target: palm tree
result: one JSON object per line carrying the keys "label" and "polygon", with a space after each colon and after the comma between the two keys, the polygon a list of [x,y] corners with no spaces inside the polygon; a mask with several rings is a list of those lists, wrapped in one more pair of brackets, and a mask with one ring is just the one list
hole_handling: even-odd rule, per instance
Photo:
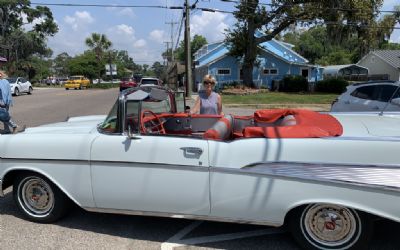
{"label": "palm tree", "polygon": [[[101,62],[103,58],[104,52],[109,49],[112,45],[112,43],[104,34],[92,33],[90,37],[86,38],[85,43],[88,47],[92,49],[96,56],[99,62]],[[101,67],[99,67],[99,80],[101,77]]]}
{"label": "palm tree", "polygon": [[85,44],[93,50],[99,60],[101,60],[103,56],[104,51],[108,49],[112,46],[112,42],[103,34],[93,33],[92,32],[91,37],[86,38],[85,43]]}

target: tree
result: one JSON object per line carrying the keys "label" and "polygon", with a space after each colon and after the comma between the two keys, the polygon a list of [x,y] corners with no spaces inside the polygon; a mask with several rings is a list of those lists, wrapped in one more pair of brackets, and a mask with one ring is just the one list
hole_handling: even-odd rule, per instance
{"label": "tree", "polygon": [[159,62],[154,62],[151,68],[151,69],[154,73],[156,77],[161,79],[162,78],[164,73],[165,73],[165,67]]}
{"label": "tree", "polygon": [[[35,54],[41,55],[46,57],[51,55],[51,51],[47,46],[46,37],[54,35],[58,30],[58,26],[54,21],[52,13],[48,7],[44,6],[37,6],[33,9],[30,5],[30,1],[26,0],[12,1],[0,0],[0,43],[9,50],[9,63],[7,64],[9,73],[13,73],[17,70],[21,68],[23,62],[26,67],[27,63],[21,58],[25,59]],[[33,24],[30,29],[27,30],[26,24]],[[30,68],[24,67],[25,69],[30,70]]]}
{"label": "tree", "polygon": [[108,40],[107,36],[103,34],[93,33],[92,32],[91,36],[85,39],[85,44],[91,49],[92,49],[96,56],[99,60],[102,60],[104,56],[104,52],[108,50],[112,45],[112,41]]}
{"label": "tree", "polygon": [[71,59],[68,63],[68,68],[71,74],[74,75],[83,75],[91,79],[95,78],[99,71],[98,67],[98,63],[97,56],[93,51],[86,51],[81,55],[75,56],[75,57]]}
{"label": "tree", "polygon": [[72,59],[71,56],[68,55],[68,53],[64,52],[56,56],[54,60],[53,61],[53,66],[55,70],[57,76],[68,76],[69,74],[68,64],[71,59]]}
{"label": "tree", "polygon": [[[381,5],[383,0],[370,1],[368,0],[346,0],[342,1],[332,0],[323,1],[309,0],[279,0],[273,1],[268,10],[264,5],[260,5],[258,0],[241,0],[236,7],[234,15],[238,21],[235,25],[233,29],[228,29],[225,41],[230,49],[230,55],[243,59],[243,79],[245,84],[249,86],[254,86],[252,73],[259,50],[258,45],[272,39],[284,30],[294,24],[312,25],[322,20],[328,26],[328,37],[335,37],[335,41],[341,41],[341,37],[338,33],[343,34],[346,38],[348,33],[359,26],[349,29],[350,25],[343,25],[344,23],[361,25],[376,16],[376,11]],[[361,12],[362,14],[351,11],[345,10],[356,10]],[[360,37],[362,35],[359,30]]]}
{"label": "tree", "polygon": [[[192,59],[194,54],[194,53],[207,43],[207,41],[205,37],[196,34],[191,41],[191,53]],[[178,48],[174,51],[174,58],[182,62],[186,60],[185,55],[185,48],[184,41],[181,41]],[[170,62],[171,60],[171,49],[168,49],[168,50],[162,53],[163,58],[167,58],[167,61]]]}
{"label": "tree", "polygon": [[93,33],[92,32],[91,36],[85,39],[85,44],[93,51],[96,56],[98,63],[98,77],[100,80],[101,76],[101,72],[102,68],[101,68],[104,64],[105,63],[101,61],[103,61],[105,52],[112,46],[112,41],[108,40],[107,36],[103,34]]}

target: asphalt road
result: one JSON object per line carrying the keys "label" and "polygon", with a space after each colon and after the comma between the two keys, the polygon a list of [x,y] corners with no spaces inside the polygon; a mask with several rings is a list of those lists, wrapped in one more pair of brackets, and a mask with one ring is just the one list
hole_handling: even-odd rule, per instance
{"label": "asphalt road", "polygon": [[[298,249],[291,237],[283,228],[274,228],[259,226],[163,218],[90,213],[78,208],[74,208],[67,217],[54,224],[42,224],[34,223],[24,220],[14,203],[9,189],[6,196],[0,200],[0,250],[11,249],[124,249],[160,249],[164,250],[199,249]],[[20,125],[34,126],[51,122],[63,121],[69,116],[74,116],[94,114],[107,114],[118,94],[118,89],[104,90],[71,90],[67,91],[63,89],[35,89],[33,95],[25,95],[14,98],[15,103],[11,111],[16,122]],[[380,221],[376,223],[375,232],[371,242],[370,249],[400,249],[400,238],[396,236],[400,230],[400,224],[387,221]],[[244,109],[234,110],[236,113],[245,114],[252,111]],[[225,113],[232,111],[225,108]]]}

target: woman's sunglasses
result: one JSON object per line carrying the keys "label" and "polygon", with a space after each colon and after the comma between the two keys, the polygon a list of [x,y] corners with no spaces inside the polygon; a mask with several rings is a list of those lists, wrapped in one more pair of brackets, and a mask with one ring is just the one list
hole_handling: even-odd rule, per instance
{"label": "woman's sunglasses", "polygon": [[202,83],[205,85],[214,85],[214,83],[213,82],[205,81]]}

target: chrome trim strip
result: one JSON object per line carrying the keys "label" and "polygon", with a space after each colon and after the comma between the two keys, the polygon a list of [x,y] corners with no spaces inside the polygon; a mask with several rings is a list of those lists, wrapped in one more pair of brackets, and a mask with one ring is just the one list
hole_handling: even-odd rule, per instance
{"label": "chrome trim strip", "polygon": [[388,166],[359,165],[341,164],[327,164],[309,163],[287,162],[270,162],[266,163],[255,164],[238,169],[224,168],[210,168],[210,172],[218,172],[247,175],[264,176],[286,178],[298,180],[304,180],[316,182],[321,182],[371,188],[388,191],[400,192],[400,167]]}
{"label": "chrome trim strip", "polygon": [[122,214],[128,215],[151,216],[159,217],[178,218],[186,219],[201,220],[205,220],[221,222],[230,222],[244,224],[248,224],[261,225],[278,227],[283,225],[282,223],[266,221],[256,221],[241,219],[237,219],[222,217],[218,217],[203,215],[178,214],[164,212],[145,211],[133,210],[129,210],[113,209],[103,208],[83,207],[86,211],[103,213]]}
{"label": "chrome trim strip", "polygon": [[358,141],[373,141],[392,142],[400,142],[400,137],[380,137],[376,136],[364,137],[360,137],[344,136],[341,136],[337,137],[324,137],[319,139],[328,140],[342,140],[349,141],[347,140]]}
{"label": "chrome trim strip", "polygon": [[137,168],[142,167],[160,169],[166,169],[183,170],[188,171],[205,172],[209,172],[210,167],[206,166],[182,165],[169,164],[161,163],[155,163],[133,162],[129,162],[107,161],[93,161],[92,160],[91,165],[101,165],[105,166],[110,165],[110,163],[114,165],[118,165],[120,167],[124,167]]}
{"label": "chrome trim strip", "polygon": [[40,159],[18,158],[2,158],[3,161],[27,161],[33,163],[47,163],[51,164],[55,162],[65,164],[76,164],[81,163],[89,165],[117,165],[120,167],[144,167],[151,168],[166,169],[187,170],[201,172],[209,172],[209,166],[203,166],[181,165],[174,164],[156,163],[138,162],[116,161],[100,161],[78,160],[72,160],[50,159]]}
{"label": "chrome trim strip", "polygon": [[3,187],[2,184],[2,180],[0,180],[0,197],[4,197]]}

